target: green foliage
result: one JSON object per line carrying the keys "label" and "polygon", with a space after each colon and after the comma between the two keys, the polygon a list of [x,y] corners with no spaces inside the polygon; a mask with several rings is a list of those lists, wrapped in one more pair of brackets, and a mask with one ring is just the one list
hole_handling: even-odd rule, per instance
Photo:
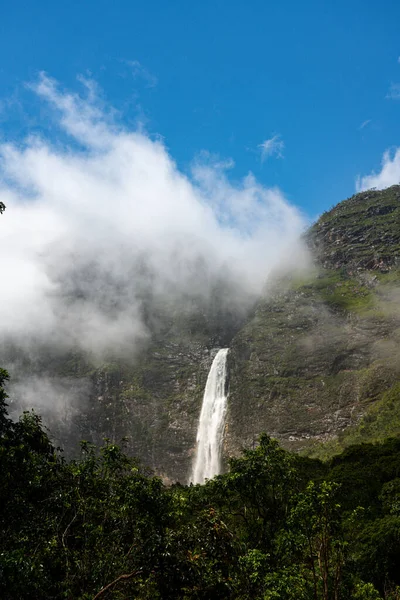
{"label": "green foliage", "polygon": [[323,301],[326,307],[334,310],[352,312],[363,314],[375,307],[376,303],[375,296],[368,287],[360,283],[360,281],[349,275],[345,269],[329,270],[321,269],[306,281],[295,280],[291,286],[291,289],[301,292],[309,296],[315,296]]}
{"label": "green foliage", "polygon": [[[303,557],[304,563],[303,567],[304,577],[313,591],[315,597],[327,599],[338,597],[342,586],[342,573],[348,545],[343,532],[343,522],[344,516],[341,510],[341,506],[337,503],[338,485],[334,483],[324,481],[318,486],[312,480],[305,490],[297,496],[287,522],[288,527],[279,540],[280,544],[291,559],[300,552]],[[307,569],[307,565],[311,565],[311,569]]]}
{"label": "green foliage", "polygon": [[381,600],[381,596],[375,588],[371,583],[366,583],[362,582],[356,584],[355,589],[353,593],[353,600]]}
{"label": "green foliage", "polygon": [[343,448],[348,445],[357,444],[364,442],[369,442],[382,441],[391,436],[396,436],[400,434],[400,383],[395,383],[387,392],[383,393],[381,398],[367,411],[360,421],[358,425],[349,428],[343,432],[339,439],[339,448]]}
{"label": "green foliage", "polygon": [[382,506],[385,512],[394,515],[400,516],[400,478],[396,477],[396,478],[384,484],[381,489],[381,493],[379,497],[382,503]]}
{"label": "green foliage", "polygon": [[400,561],[400,440],[390,440],[380,445],[365,445],[351,448],[326,464],[286,452],[273,440],[264,434],[255,449],[243,451],[243,456],[230,460],[230,471],[201,486],[164,486],[161,480],[147,472],[119,446],[106,440],[101,449],[82,441],[80,458],[67,463],[53,445],[38,415],[25,412],[18,422],[11,421],[6,414],[6,371],[0,371],[1,430],[0,439],[0,598],[7,600],[22,600],[34,598],[75,599],[202,600],[398,600],[400,580],[398,565]]}
{"label": "green foliage", "polygon": [[[386,391],[381,390],[379,381],[371,369],[366,369],[364,374],[359,373],[360,384],[367,390],[369,378],[378,397],[365,412],[357,424],[353,426],[349,426],[334,439],[322,444],[316,444],[306,450],[307,454],[312,457],[328,460],[334,455],[341,453],[348,447],[366,443],[383,442],[389,438],[400,436],[400,383],[395,383]],[[378,365],[378,370],[382,371],[382,385],[385,385],[385,373],[382,367]],[[375,392],[371,390],[371,396]]]}

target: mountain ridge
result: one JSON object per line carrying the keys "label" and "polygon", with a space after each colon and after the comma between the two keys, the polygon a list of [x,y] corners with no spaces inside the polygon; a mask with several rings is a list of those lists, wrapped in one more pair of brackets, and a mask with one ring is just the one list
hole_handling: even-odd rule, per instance
{"label": "mountain ridge", "polygon": [[[305,238],[314,258],[314,272],[299,279],[294,273],[283,292],[279,286],[270,297],[260,302],[255,316],[233,340],[231,359],[234,366],[227,426],[226,453],[239,453],[241,443],[247,446],[253,443],[261,431],[266,430],[287,448],[325,454],[320,442],[329,441],[333,452],[337,436],[341,436],[346,444],[343,432],[349,427],[356,428],[365,413],[398,382],[400,358],[398,339],[400,323],[397,307],[397,291],[400,281],[398,267],[400,256],[400,186],[394,186],[386,190],[364,192],[342,202],[322,216],[306,233]],[[258,416],[249,422],[241,417],[241,397],[246,398],[248,414]],[[244,422],[239,436],[237,422]]]}
{"label": "mountain ridge", "polygon": [[[400,379],[400,312],[397,307],[400,296],[400,185],[382,191],[371,190],[356,195],[323,214],[304,236],[313,257],[313,265],[308,272],[281,273],[270,285],[265,295],[241,313],[229,312],[229,287],[218,289],[211,304],[192,301],[186,313],[183,306],[173,314],[157,316],[157,328],[134,356],[111,356],[103,363],[93,363],[79,351],[57,356],[50,350],[26,358],[24,367],[32,376],[63,380],[67,387],[71,381],[81,381],[86,394],[83,402],[65,423],[59,413],[48,415],[49,427],[69,453],[81,438],[100,444],[105,437],[116,443],[125,437],[127,450],[169,481],[187,481],[195,448],[196,431],[207,374],[217,349],[229,345],[229,394],[224,451],[225,458],[238,455],[244,447],[253,447],[262,431],[272,435],[285,447],[319,456],[328,455],[347,445],[346,431],[358,440],[379,438],[381,420],[394,436],[400,432],[400,426],[387,427],[389,404],[394,415],[400,414],[397,386]],[[371,411],[378,411],[382,404],[383,415],[374,421],[379,432],[364,429],[364,437],[357,432]]]}

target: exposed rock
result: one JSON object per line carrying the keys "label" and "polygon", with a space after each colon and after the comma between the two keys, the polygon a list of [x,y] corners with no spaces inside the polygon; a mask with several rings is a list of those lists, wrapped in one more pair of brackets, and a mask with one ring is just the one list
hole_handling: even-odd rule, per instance
{"label": "exposed rock", "polygon": [[[157,317],[157,329],[137,356],[111,359],[101,366],[93,366],[88,359],[78,354],[56,355],[50,350],[37,352],[37,357],[24,360],[24,370],[52,377],[76,377],[91,383],[90,396],[68,430],[56,429],[59,440],[69,451],[82,437],[100,444],[105,436],[118,443],[126,436],[127,450],[168,480],[186,482],[195,448],[196,432],[206,378],[217,348],[229,346],[229,406],[225,434],[225,456],[236,454],[244,447],[253,446],[262,430],[276,437],[287,447],[300,450],[322,441],[334,440],[361,423],[362,416],[384,403],[384,418],[373,421],[386,427],[400,402],[399,370],[400,350],[400,185],[382,191],[368,191],[353,197],[324,214],[305,236],[315,258],[315,270],[308,276],[286,278],[275,286],[250,315],[222,313],[216,300],[211,308],[200,304],[197,310]],[[369,436],[373,429],[362,426]],[[400,408],[397,427],[400,433]]]}
{"label": "exposed rock", "polygon": [[291,449],[303,449],[318,441],[333,439],[350,425],[356,425],[370,406],[378,401],[399,380],[400,350],[398,335],[400,324],[398,305],[400,277],[396,267],[400,254],[400,185],[381,192],[372,191],[357,195],[324,214],[307,234],[306,239],[315,256],[316,272],[306,281],[300,281],[294,276],[285,293],[279,292],[279,287],[270,299],[260,302],[254,317],[235,337],[231,345],[229,411],[226,438],[226,455],[237,454],[243,446],[251,446],[262,431],[266,431]]}

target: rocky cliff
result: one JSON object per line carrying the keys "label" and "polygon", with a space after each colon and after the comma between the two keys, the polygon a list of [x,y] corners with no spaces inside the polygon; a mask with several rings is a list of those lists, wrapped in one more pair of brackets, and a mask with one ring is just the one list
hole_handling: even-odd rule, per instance
{"label": "rocky cliff", "polygon": [[[266,431],[278,439],[287,447],[322,454],[331,452],[350,441],[375,438],[400,432],[400,423],[396,417],[400,398],[396,392],[399,379],[400,353],[399,266],[400,254],[400,185],[382,191],[369,191],[350,198],[323,215],[307,233],[306,240],[315,257],[315,266],[309,277],[300,279],[294,275],[276,286],[275,292],[259,303],[255,315],[234,338],[231,344],[229,413],[226,428],[226,454],[237,453],[241,447],[253,444],[260,432]],[[322,447],[316,443],[328,440],[329,445]]]}
{"label": "rocky cliff", "polygon": [[[173,311],[158,312],[156,325],[149,326],[150,335],[139,348],[135,345],[133,353],[110,355],[100,362],[77,351],[66,352],[49,344],[45,347],[39,345],[27,352],[19,347],[9,347],[0,351],[0,363],[9,368],[13,383],[10,391],[12,412],[16,415],[22,409],[18,398],[25,397],[25,406],[32,405],[40,412],[56,441],[65,451],[68,456],[73,456],[79,449],[79,441],[83,439],[101,446],[105,437],[115,443],[123,443],[128,453],[138,458],[168,481],[187,481],[190,472],[203,393],[209,369],[219,347],[228,345],[233,336],[243,325],[248,315],[240,310],[223,310],[224,299],[217,296],[229,296],[230,288],[224,286],[215,291],[215,298],[211,303],[203,298],[185,300]],[[154,311],[149,304],[148,309],[154,321]]]}
{"label": "rocky cliff", "polygon": [[184,306],[159,318],[149,338],[135,355],[109,357],[99,365],[78,353],[56,356],[52,350],[39,350],[25,360],[22,372],[63,382],[63,388],[76,386],[83,400],[64,423],[59,411],[49,413],[48,422],[62,445],[71,453],[80,438],[100,443],[105,436],[117,442],[126,437],[127,450],[169,480],[187,481],[195,445],[196,430],[206,378],[216,349],[229,345],[229,405],[225,436],[225,457],[236,454],[244,447],[253,445],[263,430],[279,439],[287,447],[320,455],[333,452],[350,442],[400,433],[400,218],[400,185],[383,191],[369,191],[350,198],[323,215],[304,237],[314,257],[314,265],[310,272],[275,278],[264,298],[246,312],[221,310],[221,299],[229,297],[230,289],[220,289],[212,303],[195,303],[187,312]]}

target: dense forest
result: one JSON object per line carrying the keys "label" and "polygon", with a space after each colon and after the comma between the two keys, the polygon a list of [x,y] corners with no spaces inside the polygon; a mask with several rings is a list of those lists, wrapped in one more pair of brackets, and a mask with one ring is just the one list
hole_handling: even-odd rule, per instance
{"label": "dense forest", "polygon": [[82,441],[80,459],[67,461],[53,444],[38,415],[28,411],[16,422],[8,418],[5,385],[9,375],[2,369],[0,376],[0,595],[4,600],[74,598],[79,599],[225,599],[337,600],[341,599],[372,600],[400,598],[400,439],[389,439],[382,443],[353,446],[326,462],[299,456],[282,449],[275,440],[263,434],[253,450],[244,450],[242,457],[231,459],[228,472],[200,486],[165,485],[124,453],[123,447],[106,441],[100,450]]}

